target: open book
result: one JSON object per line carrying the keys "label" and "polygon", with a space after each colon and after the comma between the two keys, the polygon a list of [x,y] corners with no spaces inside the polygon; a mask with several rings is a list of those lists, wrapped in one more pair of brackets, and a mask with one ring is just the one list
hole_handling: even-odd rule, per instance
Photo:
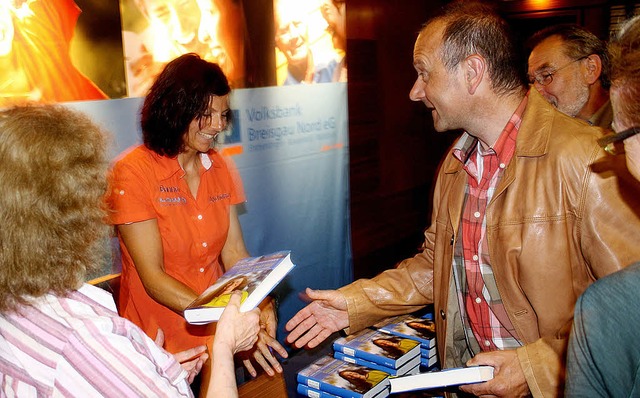
{"label": "open book", "polygon": [[430,372],[398,377],[390,379],[391,389],[391,394],[401,392],[427,389],[483,382],[492,379],[494,368],[491,366],[471,366],[473,367],[455,368],[447,369],[440,371]]}
{"label": "open book", "polygon": [[229,300],[232,291],[238,290],[242,292],[242,302],[240,312],[248,311],[254,308],[276,287],[295,265],[291,262],[290,251],[282,251],[260,256],[247,258],[241,260],[219,278],[213,285],[208,288],[185,309],[184,316],[189,324],[204,324],[217,321],[220,317]]}

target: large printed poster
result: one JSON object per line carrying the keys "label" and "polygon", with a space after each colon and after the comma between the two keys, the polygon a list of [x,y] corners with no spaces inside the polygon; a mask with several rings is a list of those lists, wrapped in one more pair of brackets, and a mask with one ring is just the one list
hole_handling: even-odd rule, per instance
{"label": "large printed poster", "polygon": [[220,64],[234,89],[305,83],[345,82],[347,78],[346,53],[346,0],[270,0],[265,8],[247,0],[0,0],[0,107],[27,102],[63,102],[112,99],[144,96],[153,80],[169,61],[184,53],[195,52],[205,59]]}
{"label": "large printed poster", "polygon": [[304,83],[345,82],[347,78],[345,57],[346,53],[346,9],[344,1],[318,0],[301,1],[297,0],[274,0],[274,23],[276,50],[276,59],[277,81],[278,85],[284,85]]}
{"label": "large printed poster", "polygon": [[224,71],[232,86],[237,88],[245,86],[244,40],[246,35],[244,11],[242,2],[231,0],[121,0],[123,41],[126,65],[128,96],[143,96],[158,73],[170,61],[180,55],[190,52],[196,53],[206,60],[218,63]]}
{"label": "large printed poster", "polygon": [[26,102],[62,102],[82,100],[96,100],[121,97],[124,93],[124,83],[122,49],[120,34],[118,5],[113,0],[96,2],[104,3],[105,7],[98,7],[92,1],[54,0],[0,0],[0,107]]}

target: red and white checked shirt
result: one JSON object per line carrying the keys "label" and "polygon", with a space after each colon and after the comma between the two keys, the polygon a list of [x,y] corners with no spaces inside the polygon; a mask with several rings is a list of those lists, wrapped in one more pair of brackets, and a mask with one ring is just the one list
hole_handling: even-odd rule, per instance
{"label": "red and white checked shirt", "polygon": [[462,239],[457,240],[453,265],[461,313],[466,313],[464,321],[467,337],[472,332],[483,351],[514,348],[522,345],[512,324],[504,308],[493,273],[486,233],[486,209],[505,170],[515,153],[516,139],[528,97],[525,97],[513,114],[494,145],[485,151],[481,148],[479,140],[465,133],[454,147],[454,156],[464,164],[463,168],[468,174],[467,185],[465,189],[465,198],[460,226]]}

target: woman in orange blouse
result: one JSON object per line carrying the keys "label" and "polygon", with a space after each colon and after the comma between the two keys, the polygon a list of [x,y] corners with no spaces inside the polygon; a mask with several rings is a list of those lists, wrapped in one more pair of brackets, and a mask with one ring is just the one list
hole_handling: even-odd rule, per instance
{"label": "woman in orange blouse", "polygon": [[[116,227],[122,254],[122,273],[119,303],[121,315],[139,325],[149,336],[154,337],[160,328],[166,335],[166,349],[171,353],[211,341],[215,325],[197,326],[187,324],[182,315],[184,308],[240,259],[249,256],[244,243],[235,205],[245,201],[238,175],[214,148],[216,136],[228,127],[230,117],[229,100],[230,86],[219,65],[204,60],[195,54],[186,54],[170,62],[156,79],[144,101],[141,114],[141,123],[144,144],[125,152],[115,163],[111,174],[109,200],[111,211],[111,221]],[[269,348],[286,358],[287,352],[275,339],[276,323],[273,304],[263,302],[262,321],[264,328],[252,355],[269,375],[283,370]],[[247,358],[244,364],[254,377],[257,372]]]}

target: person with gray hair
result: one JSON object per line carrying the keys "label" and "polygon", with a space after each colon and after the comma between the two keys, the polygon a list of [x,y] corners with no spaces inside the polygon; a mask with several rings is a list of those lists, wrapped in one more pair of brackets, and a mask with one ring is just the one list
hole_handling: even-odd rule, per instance
{"label": "person with gray hair", "polygon": [[[601,279],[589,287],[577,301],[573,328],[568,347],[566,397],[627,397],[636,396],[640,390],[640,376],[637,371],[640,364],[640,337],[638,330],[640,315],[637,304],[640,300],[640,261],[624,269]],[[613,153],[623,149],[626,154],[627,168],[640,181],[640,101],[640,17],[635,17],[624,24],[618,36],[610,43],[611,67],[611,98],[614,114],[613,126],[617,133],[601,139],[600,143]],[[637,245],[638,241],[630,243]]]}
{"label": "person with gray hair", "polygon": [[578,118],[605,129],[610,129],[613,116],[609,99],[609,60],[606,49],[606,43],[587,30],[575,24],[562,24],[550,26],[537,32],[526,42],[531,50],[528,60],[528,68],[529,82],[552,104],[560,111],[570,116]]}

